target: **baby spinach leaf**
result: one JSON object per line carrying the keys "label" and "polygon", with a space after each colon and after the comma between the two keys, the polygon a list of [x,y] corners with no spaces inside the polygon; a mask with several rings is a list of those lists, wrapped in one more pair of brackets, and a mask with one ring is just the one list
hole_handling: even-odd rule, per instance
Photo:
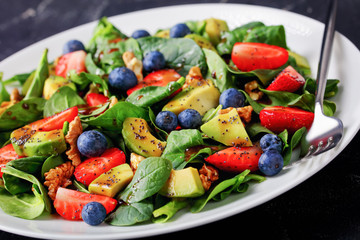
{"label": "baby spinach leaf", "polygon": [[44,117],[52,116],[53,115],[71,107],[79,105],[85,104],[85,101],[71,88],[67,86],[64,86],[57,90],[45,104],[44,109],[44,114],[43,112]]}
{"label": "baby spinach leaf", "polygon": [[143,200],[143,201],[119,206],[116,211],[112,213],[107,217],[105,221],[110,224],[112,225],[119,226],[125,226],[132,225],[149,220],[151,218],[153,210],[153,205],[151,201],[147,200]]}
{"label": "baby spinach leaf", "polygon": [[206,60],[204,54],[202,50],[193,40],[185,38],[171,38],[146,37],[137,39],[143,52],[144,57],[149,51],[160,51],[164,55],[166,62],[167,66],[176,70],[180,75],[185,76],[187,75],[191,67],[196,66],[200,68],[203,75],[205,76],[207,68],[206,64]]}
{"label": "baby spinach leaf", "polygon": [[168,203],[161,207],[153,211],[152,216],[153,214],[153,219],[151,220],[155,223],[162,223],[166,222],[176,213],[180,210],[184,208],[188,205],[188,201],[185,199],[180,199],[172,198]]}
{"label": "baby spinach leaf", "polygon": [[83,183],[76,181],[78,180],[73,180],[73,184],[76,188],[78,191],[86,193],[90,193],[87,188],[86,185],[82,184]]}
{"label": "baby spinach leaf", "polygon": [[[336,95],[338,91],[338,85],[340,82],[339,80],[335,79],[327,79],[324,98],[330,98]],[[311,78],[307,78],[304,87],[303,86],[304,91],[307,91],[313,94],[315,94],[316,88],[316,82],[315,80]]]}
{"label": "baby spinach leaf", "polygon": [[184,167],[183,164],[186,160],[186,151],[187,149],[195,146],[204,145],[201,133],[195,129],[187,129],[183,130],[177,131],[172,131],[169,135],[167,139],[167,144],[162,156],[163,157],[171,160],[174,169],[180,169]]}
{"label": "baby spinach leaf", "polygon": [[25,82],[29,77],[32,73],[32,72],[30,73],[26,73],[14,75],[14,76],[10,78],[3,81],[4,85],[7,85],[11,83],[17,82],[21,85],[23,85]]}
{"label": "baby spinach leaf", "polygon": [[285,30],[283,26],[284,25],[278,25],[276,26],[262,26],[254,28],[248,33],[244,39],[244,42],[252,42],[265,43],[271,45],[275,45],[287,49]]}
{"label": "baby spinach leaf", "polygon": [[177,81],[168,83],[167,86],[163,87],[159,86],[151,86],[145,87],[133,92],[126,100],[128,102],[140,107],[148,107],[168,97],[182,87],[185,82],[185,78],[183,77],[178,80]]}
{"label": "baby spinach leaf", "polygon": [[76,72],[72,70],[71,72],[70,70],[70,79],[77,84],[81,86],[80,89],[81,89],[85,87],[91,83],[101,86],[99,88],[100,91],[104,93],[105,96],[109,96],[109,92],[108,85],[107,81],[106,81],[99,76],[97,75],[84,72],[79,73],[81,74],[76,74]]}
{"label": "baby spinach leaf", "polygon": [[0,74],[0,103],[2,103],[4,101],[8,101],[10,100],[10,96],[5,87],[5,85],[3,81],[2,80],[3,73],[1,71]]}
{"label": "baby spinach leaf", "polygon": [[44,180],[44,174],[50,170],[64,163],[65,162],[61,156],[62,155],[52,155],[46,159],[42,165],[41,172],[41,176]]}
{"label": "baby spinach leaf", "polygon": [[101,76],[105,75],[105,71],[96,65],[94,61],[93,60],[91,52],[90,54],[89,52],[86,56],[85,60],[85,64],[86,68],[90,74],[98,75]]}
{"label": "baby spinach leaf", "polygon": [[145,199],[153,195],[158,192],[165,183],[169,177],[172,167],[170,160],[163,157],[149,157],[139,163],[138,167],[132,180],[119,197],[122,200],[129,204],[140,202]]}
{"label": "baby spinach leaf", "polygon": [[225,62],[218,54],[211,50],[205,49],[203,49],[208,67],[208,71],[207,78],[212,78],[215,85],[222,93],[226,89],[234,87],[234,82],[232,76],[228,70],[227,68],[227,64]]}
{"label": "baby spinach leaf", "polygon": [[91,117],[87,119],[81,119],[82,122],[92,126],[100,127],[104,128],[108,130],[117,130],[121,131],[123,127],[124,120],[128,117],[135,117],[144,119],[149,122],[149,116],[147,110],[143,108],[136,106],[129,102],[124,102],[122,101],[117,103],[112,107],[107,110],[102,114],[96,117]]}
{"label": "baby spinach leaf", "polygon": [[5,112],[0,115],[0,131],[5,131],[10,130],[26,125],[26,124],[37,120],[41,118],[46,100],[42,98],[32,98],[27,100],[23,100],[11,106],[5,110]]}
{"label": "baby spinach leaf", "polygon": [[290,162],[292,155],[292,153],[295,147],[300,143],[302,138],[305,137],[307,131],[305,127],[303,127],[296,131],[291,138],[290,143],[286,145],[288,145],[288,147],[283,150],[284,165],[290,164],[288,163]]}
{"label": "baby spinach leaf", "polygon": [[249,135],[251,139],[252,138],[261,133],[267,133],[274,134],[274,133],[265,127],[260,124],[261,123],[255,122],[257,123],[251,123],[246,125],[246,131]]}
{"label": "baby spinach leaf", "polygon": [[35,97],[41,97],[43,92],[43,88],[45,80],[48,78],[49,74],[48,62],[47,57],[48,50],[46,49],[45,49],[42,56],[38,66],[35,72],[35,74],[30,86],[24,98],[24,100],[26,100]]}

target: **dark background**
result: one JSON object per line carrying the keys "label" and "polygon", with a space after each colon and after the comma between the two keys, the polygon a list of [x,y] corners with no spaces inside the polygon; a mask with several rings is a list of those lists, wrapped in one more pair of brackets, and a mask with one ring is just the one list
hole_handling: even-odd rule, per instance
{"label": "dark background", "polygon": [[[296,239],[360,239],[360,170],[359,155],[360,133],[355,138],[339,156],[317,174],[295,188],[276,198],[255,208],[220,221],[183,231],[152,237],[146,239],[182,239],[188,237],[205,239],[215,237],[223,239],[223,237],[240,239],[249,238]],[[216,1],[140,0],[120,0],[116,1],[106,0],[41,0],[0,0],[0,61],[21,49],[47,37],[73,27],[96,20],[103,16],[111,16],[143,9],[181,4],[200,3],[241,3],[273,7],[302,14],[318,20],[324,23],[328,0],[260,0]],[[339,5],[336,29],[352,41],[360,49],[360,0],[340,0]],[[19,239],[32,239],[0,231],[0,239],[12,240]]]}

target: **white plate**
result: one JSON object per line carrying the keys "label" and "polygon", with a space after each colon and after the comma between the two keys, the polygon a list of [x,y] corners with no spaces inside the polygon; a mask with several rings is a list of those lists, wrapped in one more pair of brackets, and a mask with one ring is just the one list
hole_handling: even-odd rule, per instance
{"label": "white plate", "polygon": [[[164,224],[144,224],[126,227],[115,227],[104,224],[96,227],[89,226],[82,222],[65,221],[59,217],[49,216],[34,220],[25,220],[6,215],[0,209],[0,229],[17,234],[40,238],[63,239],[122,239],[149,236],[181,230],[201,225],[234,215],[268,201],[301,183],[321,169],[339,154],[351,140],[360,128],[360,119],[357,114],[360,110],[360,104],[353,104],[358,98],[358,91],[360,84],[357,71],[360,60],[360,51],[345,37],[337,32],[335,39],[333,52],[329,74],[329,78],[337,78],[341,80],[340,92],[335,99],[338,109],[336,115],[343,121],[345,132],[343,139],[336,148],[292,169],[283,171],[275,177],[271,177],[263,183],[252,185],[245,194],[235,194],[223,201],[209,203],[202,212],[194,214],[184,211],[177,214],[172,220]],[[174,24],[188,20],[200,20],[211,17],[223,19],[227,21],[231,29],[250,21],[262,21],[266,24],[284,24],[286,31],[288,46],[293,50],[305,56],[309,59],[313,72],[316,72],[316,67],[319,55],[323,29],[323,24],[310,18],[289,12],[270,8],[237,4],[196,4],[152,9],[125,14],[109,18],[109,20],[125,33],[130,35],[134,30],[144,28],[153,33],[156,29],[170,27]],[[96,23],[92,22],[58,34],[34,44],[4,60],[0,64],[0,71],[4,71],[4,80],[16,74],[29,71],[35,68],[44,48],[49,48],[49,59],[53,59],[61,54],[62,45],[69,39],[78,39],[87,42],[90,38]]]}

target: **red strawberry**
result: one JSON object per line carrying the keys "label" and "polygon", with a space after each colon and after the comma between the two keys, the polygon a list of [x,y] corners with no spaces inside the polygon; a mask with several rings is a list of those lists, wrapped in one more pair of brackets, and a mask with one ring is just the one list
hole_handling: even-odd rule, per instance
{"label": "red strawberry", "polygon": [[114,167],[125,163],[126,159],[124,152],[116,148],[110,148],[105,151],[100,157],[93,157],[86,160],[79,165],[75,169],[74,175],[76,180],[82,183],[87,186],[100,175]]}
{"label": "red strawberry", "polygon": [[85,193],[74,190],[59,187],[57,191],[56,197],[54,202],[54,206],[58,214],[66,219],[71,220],[82,220],[81,213],[83,208],[87,203],[92,202],[99,202],[105,207],[107,214],[114,210],[117,204],[117,200],[106,196]]}
{"label": "red strawberry", "polygon": [[262,151],[260,147],[256,145],[249,147],[230,147],[215,153],[207,158],[205,160],[219,169],[225,171],[239,173],[247,169],[254,171],[258,170],[258,162],[261,155]]}
{"label": "red strawberry", "polygon": [[144,87],[149,86],[166,86],[169,82],[176,81],[181,77],[175,70],[171,69],[163,69],[156,71],[152,72],[145,77],[142,82],[141,82],[137,85],[131,89],[127,90],[127,94],[129,95],[133,92]]}
{"label": "red strawberry", "polygon": [[55,68],[55,74],[62,77],[66,78],[68,73],[71,70],[75,70],[77,74],[78,73],[84,72],[86,71],[85,60],[86,56],[86,52],[82,50],[72,52],[62,55],[59,59],[57,64]]}
{"label": "red strawberry", "polygon": [[1,169],[5,167],[7,163],[13,160],[18,159],[23,157],[21,156],[19,156],[15,151],[12,144],[8,144],[0,149],[0,178],[1,178],[3,174],[1,171]]}
{"label": "red strawberry", "polygon": [[297,72],[292,66],[289,66],[284,69],[266,89],[266,90],[277,91],[281,91],[294,92],[301,88],[305,83],[305,81],[304,77]]}
{"label": "red strawberry", "polygon": [[102,94],[96,93],[89,93],[88,95],[87,93],[86,100],[87,104],[91,107],[100,105],[105,103],[110,99]]}
{"label": "red strawberry", "polygon": [[306,127],[308,130],[311,126],[314,118],[314,113],[297,108],[277,106],[271,107],[266,107],[262,110],[261,110],[259,115],[261,124],[262,125],[275,133],[279,133],[286,129],[291,134],[295,133],[299,128]]}
{"label": "red strawberry", "polygon": [[286,63],[288,59],[288,52],[286,49],[276,46],[263,43],[245,42],[239,42],[234,45],[232,50],[231,59],[240,71],[252,71],[258,69],[274,69],[278,68]]}

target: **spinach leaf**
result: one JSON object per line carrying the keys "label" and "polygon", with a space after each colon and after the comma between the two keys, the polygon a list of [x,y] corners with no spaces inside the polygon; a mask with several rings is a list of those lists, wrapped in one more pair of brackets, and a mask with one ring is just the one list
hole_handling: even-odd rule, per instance
{"label": "spinach leaf", "polygon": [[[336,95],[338,91],[338,85],[340,81],[336,79],[327,79],[326,85],[324,98],[330,98]],[[316,88],[316,82],[315,80],[311,78],[307,78],[304,87],[303,86],[304,91],[307,91],[313,94],[315,94]]]}
{"label": "spinach leaf", "polygon": [[257,123],[252,123],[248,124],[245,126],[247,134],[248,133],[250,137],[250,138],[254,138],[257,135],[261,133],[267,133],[274,134],[274,133],[265,127],[260,124],[261,123],[255,122]]}
{"label": "spinach leaf", "polygon": [[168,136],[167,140],[167,144],[162,156],[163,157],[171,160],[174,169],[180,169],[184,167],[186,163],[186,157],[185,157],[187,149],[195,146],[204,145],[201,133],[195,129],[187,129],[183,130],[177,131],[172,131]]}
{"label": "spinach leaf", "polygon": [[202,50],[193,40],[185,38],[171,38],[145,37],[143,38],[137,39],[143,52],[144,57],[149,51],[160,51],[164,55],[166,62],[167,66],[176,70],[180,75],[185,76],[187,75],[191,67],[196,66],[200,68],[204,77],[206,74],[207,67],[206,64],[206,60],[204,54]]}
{"label": "spinach leaf", "polygon": [[96,85],[100,85],[99,90],[104,93],[105,96],[109,96],[109,90],[107,81],[103,79],[99,76],[97,75],[84,72],[79,73],[81,74],[76,74],[76,72],[72,70],[70,72],[70,79],[75,83],[81,86],[80,88],[82,89],[83,88],[89,84],[92,83]]}
{"label": "spinach leaf", "polygon": [[62,155],[52,155],[46,159],[42,165],[41,172],[41,176],[44,180],[44,174],[50,170],[57,167],[65,162],[61,156]]}
{"label": "spinach leaf", "polygon": [[87,188],[86,185],[82,184],[83,183],[76,181],[78,180],[73,180],[73,184],[76,188],[78,191],[86,193],[90,193]]}
{"label": "spinach leaf", "polygon": [[48,51],[49,50],[45,49],[42,56],[39,64],[35,72],[35,74],[30,86],[24,98],[24,100],[26,100],[35,97],[41,97],[43,92],[44,83],[47,78],[48,78],[49,74],[49,70],[47,56]]}
{"label": "spinach leaf", "polygon": [[4,85],[7,85],[11,83],[17,82],[21,85],[23,85],[25,82],[29,77],[32,73],[32,72],[30,73],[26,73],[14,75],[14,76],[10,78],[3,81]]}
{"label": "spinach leaf", "polygon": [[149,107],[154,104],[170,96],[175,92],[182,87],[185,82],[185,79],[186,78],[182,77],[178,80],[173,82],[168,83],[167,86],[163,87],[159,86],[150,86],[142,88],[132,93],[126,100],[128,102],[140,107]]}
{"label": "spinach leaf", "polygon": [[44,114],[43,112],[44,117],[52,116],[53,115],[71,107],[83,104],[85,104],[85,101],[71,88],[67,86],[65,86],[58,89],[45,104],[44,109]]}
{"label": "spinach leaf", "polygon": [[227,31],[222,33],[221,36],[222,42],[217,45],[217,50],[220,55],[231,54],[233,46],[236,42],[243,42],[249,31],[250,32],[253,28],[265,26],[262,22],[251,22],[236,28],[231,31]]}
{"label": "spinach leaf", "polygon": [[46,100],[42,98],[32,98],[27,100],[23,100],[11,106],[5,110],[5,112],[0,115],[0,131],[5,131],[10,130],[26,125],[26,124],[37,120],[41,118]]}
{"label": "spinach leaf", "polygon": [[295,147],[300,143],[302,138],[305,137],[307,131],[305,127],[303,127],[296,131],[291,138],[290,143],[285,145],[287,145],[283,151],[284,165],[290,164],[288,163],[290,162],[292,155],[292,153]]}
{"label": "spinach leaf", "polygon": [[162,223],[166,222],[176,213],[180,210],[184,208],[188,205],[188,201],[187,203],[186,199],[182,199],[172,198],[168,203],[161,207],[153,211],[152,216],[153,214],[153,218],[152,221],[156,223]]}
{"label": "spinach leaf", "polygon": [[90,74],[92,74],[96,75],[101,76],[105,75],[105,71],[103,69],[99,68],[93,60],[91,52],[90,54],[89,52],[86,56],[85,60],[85,64],[86,68]]}
{"label": "spinach leaf", "polygon": [[186,21],[185,23],[189,28],[191,32],[197,34],[201,36],[203,36],[205,32],[206,22],[205,20],[200,20],[202,21]]}
{"label": "spinach leaf", "polygon": [[149,116],[147,110],[143,108],[136,106],[129,102],[124,102],[122,101],[117,103],[111,108],[107,110],[102,114],[96,117],[91,117],[87,119],[81,119],[82,122],[92,126],[100,127],[104,128],[108,130],[117,130],[121,131],[123,127],[124,120],[128,117],[133,117],[142,118],[149,122]]}
{"label": "spinach leaf", "polygon": [[170,160],[162,157],[149,157],[140,162],[134,176],[132,180],[122,193],[120,194],[119,198],[129,204],[141,202],[143,200],[153,195],[159,191],[165,183],[169,177],[172,167]]}
{"label": "spinach leaf", "polygon": [[4,101],[8,101],[10,100],[10,96],[5,87],[5,85],[3,81],[2,80],[3,73],[1,71],[0,74],[0,103],[2,103]]}
{"label": "spinach leaf", "polygon": [[148,200],[142,200],[144,201],[119,206],[116,211],[112,213],[107,217],[105,221],[108,223],[112,225],[119,226],[124,226],[133,225],[137,223],[146,221],[150,219],[153,211],[153,204]]}
{"label": "spinach leaf", "polygon": [[195,201],[190,210],[190,211],[194,213],[196,212],[200,212],[210,200],[218,200],[216,201],[222,200],[229,196],[231,192],[236,192],[241,193],[246,191],[248,187],[247,182],[253,180],[260,182],[264,181],[265,177],[258,175],[253,174],[249,174],[251,170],[246,170],[241,173],[230,179],[225,180],[221,182],[212,189],[210,193],[199,198]]}
{"label": "spinach leaf", "polygon": [[248,33],[244,39],[244,42],[252,42],[265,43],[271,45],[275,45],[287,49],[285,30],[283,26],[284,25],[278,25],[276,26],[265,26],[257,27],[253,29]]}
{"label": "spinach leaf", "polygon": [[215,85],[222,93],[226,89],[234,87],[234,81],[231,74],[230,73],[227,68],[227,64],[225,62],[218,54],[211,50],[206,49],[202,49],[205,55],[208,68],[207,78],[212,78]]}

